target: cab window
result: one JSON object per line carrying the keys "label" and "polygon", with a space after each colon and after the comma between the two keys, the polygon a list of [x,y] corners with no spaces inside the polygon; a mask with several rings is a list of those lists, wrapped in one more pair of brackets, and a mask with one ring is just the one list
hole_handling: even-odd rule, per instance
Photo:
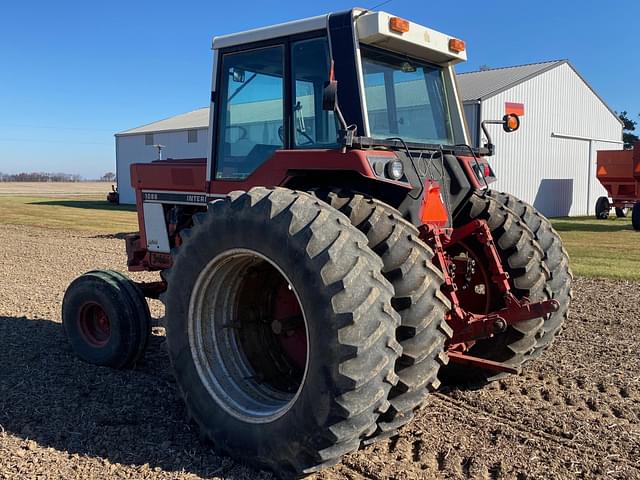
{"label": "cab window", "polygon": [[293,79],[292,84],[294,90],[292,104],[293,137],[296,148],[330,148],[335,146],[337,137],[336,119],[333,112],[327,112],[322,109],[322,96],[325,82],[329,79],[330,57],[327,38],[323,37],[292,42],[291,59],[291,67]]}
{"label": "cab window", "polygon": [[218,138],[216,152],[216,179],[245,179],[278,149],[284,146],[284,83],[283,79],[284,63],[283,46],[274,46],[243,52],[223,55],[222,75],[220,79],[220,101],[218,111]]}

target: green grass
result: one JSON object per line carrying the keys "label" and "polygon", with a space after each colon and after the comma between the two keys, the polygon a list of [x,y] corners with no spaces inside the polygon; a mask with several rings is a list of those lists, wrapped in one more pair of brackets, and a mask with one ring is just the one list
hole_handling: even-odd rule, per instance
{"label": "green grass", "polygon": [[[571,258],[571,265],[575,275],[591,277],[626,279],[640,281],[640,232],[633,231],[629,218],[621,219],[600,220],[590,217],[552,219],[552,223],[563,239]],[[138,231],[138,227],[135,206],[123,205],[112,205],[105,201],[103,196],[91,195],[68,198],[60,197],[33,197],[0,195],[0,224],[27,225],[58,229],[98,232],[108,234]]]}
{"label": "green grass", "polygon": [[135,206],[110,204],[104,200],[104,196],[86,195],[88,196],[75,196],[69,199],[54,197],[0,196],[0,223],[14,225],[26,225],[69,230],[98,232],[108,234],[138,231],[137,216],[135,212]]}
{"label": "green grass", "polygon": [[640,280],[640,232],[636,232],[632,229],[630,218],[599,220],[592,217],[564,218],[552,219],[553,225],[560,234],[569,253],[571,260],[571,266],[575,275],[590,277]]}

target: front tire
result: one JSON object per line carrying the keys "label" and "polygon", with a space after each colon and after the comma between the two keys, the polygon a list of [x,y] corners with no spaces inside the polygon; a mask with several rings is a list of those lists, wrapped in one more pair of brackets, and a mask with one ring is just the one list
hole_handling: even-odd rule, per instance
{"label": "front tire", "polygon": [[64,329],[69,342],[77,356],[88,363],[120,369],[134,366],[144,354],[151,329],[151,320],[147,302],[139,288],[123,274],[109,270],[99,270],[86,273],[74,280],[65,293],[62,306],[62,320]]}
{"label": "front tire", "polygon": [[287,477],[309,473],[338,462],[341,456],[358,448],[362,440],[376,430],[376,418],[390,407],[386,397],[397,380],[393,366],[401,350],[394,337],[400,319],[391,307],[392,287],[381,274],[382,262],[367,246],[367,240],[343,215],[310,195],[281,188],[269,189],[258,187],[246,192],[236,192],[210,205],[207,213],[195,216],[193,229],[181,232],[184,244],[173,253],[174,266],[163,274],[169,284],[164,299],[167,311],[167,343],[177,382],[191,416],[220,452]]}

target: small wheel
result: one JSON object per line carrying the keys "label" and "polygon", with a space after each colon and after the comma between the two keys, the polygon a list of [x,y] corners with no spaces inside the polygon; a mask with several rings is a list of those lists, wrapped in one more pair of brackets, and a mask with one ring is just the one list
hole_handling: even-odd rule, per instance
{"label": "small wheel", "polygon": [[633,207],[632,212],[632,225],[634,230],[639,231],[640,231],[640,202],[636,202]]}
{"label": "small wheel", "polygon": [[611,206],[607,197],[602,196],[597,199],[595,207],[595,215],[597,219],[608,219],[609,213]]}
{"label": "small wheel", "polygon": [[627,215],[627,208],[623,208],[615,207],[615,211],[617,219],[618,218],[625,218]]}
{"label": "small wheel", "polygon": [[125,368],[135,365],[144,354],[151,328],[151,321],[148,306],[144,296],[138,287],[124,275],[110,270],[99,270],[86,273],[73,281],[68,288],[63,299],[62,312],[63,325],[68,339],[77,356],[88,363],[116,368]]}

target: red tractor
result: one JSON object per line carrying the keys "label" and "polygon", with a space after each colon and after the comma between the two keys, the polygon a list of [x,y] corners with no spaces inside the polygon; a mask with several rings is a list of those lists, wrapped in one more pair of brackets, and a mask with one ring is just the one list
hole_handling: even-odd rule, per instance
{"label": "red tractor", "polygon": [[[465,42],[386,13],[356,9],[215,38],[208,158],[159,161],[131,166],[132,183],[136,191],[140,232],[126,238],[129,271],[160,271],[161,282],[141,284],[111,271],[94,271],[77,278],[70,286],[63,301],[63,323],[76,354],[91,363],[119,368],[136,365],[144,351],[151,323],[145,297],[160,297],[164,303],[167,344],[177,383],[191,417],[219,451],[285,477],[308,474],[338,462],[341,456],[373,441],[390,436],[410,420],[427,395],[444,381],[481,384],[519,370],[548,347],[566,319],[571,299],[571,271],[562,242],[545,217],[520,200],[487,187],[496,178],[486,159],[494,147],[471,148],[453,66],[466,59]],[[519,118],[510,114],[497,122],[508,132],[519,128]]]}

